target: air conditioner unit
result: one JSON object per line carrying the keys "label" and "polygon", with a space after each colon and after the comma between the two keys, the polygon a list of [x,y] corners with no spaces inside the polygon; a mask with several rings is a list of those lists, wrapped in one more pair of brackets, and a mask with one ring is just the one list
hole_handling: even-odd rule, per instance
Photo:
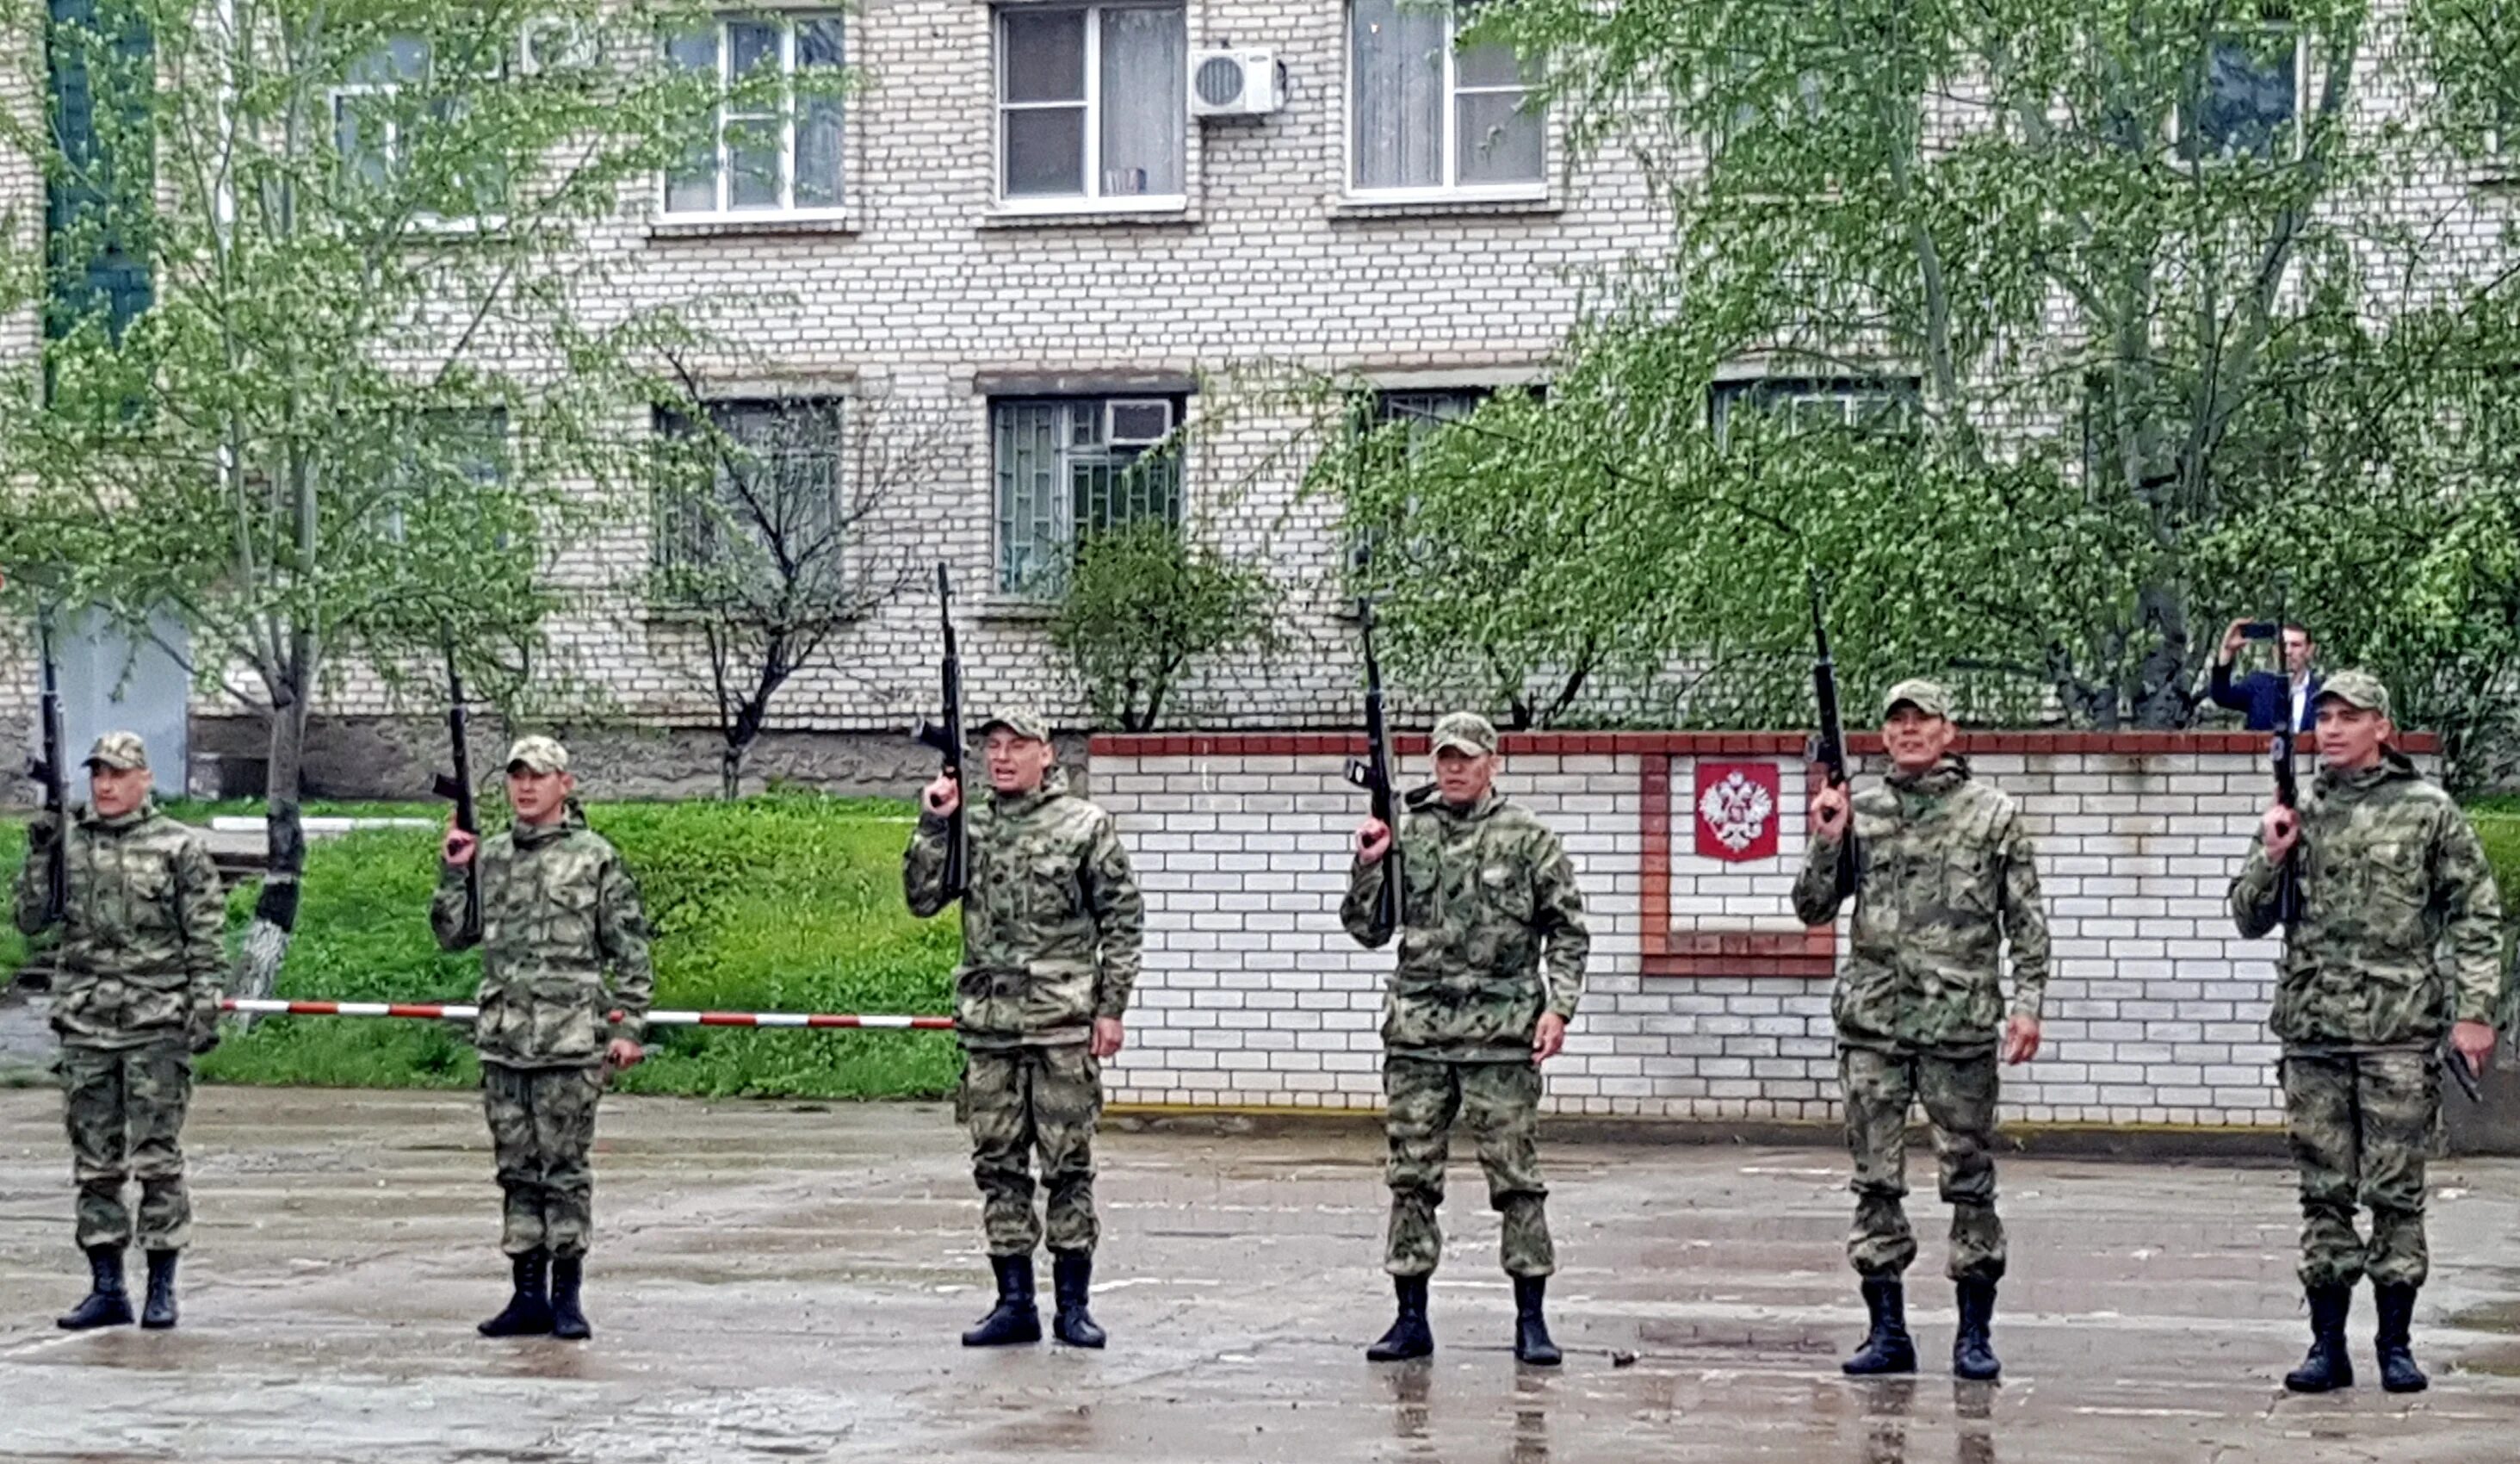
{"label": "air conditioner unit", "polygon": [[1194,116],[1254,116],[1279,112],[1283,102],[1281,69],[1272,50],[1211,50],[1192,54],[1190,110]]}
{"label": "air conditioner unit", "polygon": [[520,69],[525,74],[563,73],[588,68],[596,59],[596,38],[573,18],[543,17],[526,20],[521,26],[519,53]]}
{"label": "air conditioner unit", "polygon": [[1163,441],[1174,431],[1173,402],[1163,398],[1147,399],[1114,399],[1105,404],[1105,444],[1112,446],[1148,446]]}

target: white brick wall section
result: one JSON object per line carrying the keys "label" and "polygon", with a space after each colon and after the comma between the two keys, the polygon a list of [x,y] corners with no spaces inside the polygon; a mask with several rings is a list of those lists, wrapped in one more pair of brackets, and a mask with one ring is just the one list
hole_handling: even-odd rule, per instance
{"label": "white brick wall section", "polygon": [[[2019,796],[2036,836],[2055,938],[2041,1058],[2004,1072],[2002,1116],[2010,1121],[2279,1127],[2278,1047],[2266,1029],[2276,944],[2239,939],[2223,908],[2224,886],[2247,847],[2258,800],[2211,808],[2205,786],[2254,792],[2264,772],[2252,754],[2138,759],[2116,755],[1979,757],[1979,773]],[[1149,893],[1147,955],[1128,1049],[1105,1070],[1115,1103],[1371,1109],[1380,1106],[1378,1016],[1390,953],[1359,949],[1338,925],[1349,831],[1362,810],[1333,755],[1270,761],[1224,756],[1137,760],[1104,751],[1092,763]],[[1564,1054],[1546,1069],[1551,1112],[1709,1121],[1837,1121],[1835,1045],[1825,978],[1651,977],[1642,971],[1642,828],[1636,802],[1641,754],[1607,757],[1508,759],[1500,786],[1561,834],[1581,826],[1587,844],[1572,851],[1596,941],[1585,1000]],[[1786,802],[1779,858],[1744,866],[1697,859],[1688,806],[1689,760],[1675,759],[1671,883],[1674,929],[1799,930],[1784,902],[1801,850],[1802,767],[1781,758]],[[2108,813],[2063,815],[2097,786],[2147,785]],[[1684,896],[1718,882],[1740,894],[1692,903]],[[2092,821],[2070,839],[2057,831],[2068,815]],[[2179,839],[2182,852],[2164,856],[2160,839]]]}

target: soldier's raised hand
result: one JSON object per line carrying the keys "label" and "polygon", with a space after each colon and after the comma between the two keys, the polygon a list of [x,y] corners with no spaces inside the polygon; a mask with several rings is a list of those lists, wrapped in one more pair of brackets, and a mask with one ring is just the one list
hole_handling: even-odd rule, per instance
{"label": "soldier's raised hand", "polygon": [[962,792],[959,780],[950,775],[940,775],[922,791],[922,807],[927,814],[937,817],[950,817],[959,810],[962,800]]}
{"label": "soldier's raised hand", "polygon": [[1370,865],[1379,862],[1389,850],[1393,834],[1389,826],[1378,819],[1369,817],[1360,824],[1356,833],[1355,853],[1360,863]]}
{"label": "soldier's raised hand", "polygon": [[2271,807],[2261,817],[2261,838],[2266,856],[2271,863],[2281,865],[2285,860],[2299,840],[2300,826],[2298,811],[2277,803]]}
{"label": "soldier's raised hand", "polygon": [[1822,788],[1812,796],[1809,818],[1811,833],[1824,843],[1838,843],[1845,833],[1851,801],[1844,785],[1830,785]]}
{"label": "soldier's raised hand", "polygon": [[475,834],[461,830],[450,829],[442,844],[442,858],[447,865],[458,868],[470,867],[477,851],[478,840]]}

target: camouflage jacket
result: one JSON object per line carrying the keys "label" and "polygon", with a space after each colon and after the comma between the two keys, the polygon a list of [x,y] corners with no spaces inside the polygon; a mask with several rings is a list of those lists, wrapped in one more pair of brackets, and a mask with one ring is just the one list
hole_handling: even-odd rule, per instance
{"label": "camouflage jacket", "polygon": [[[1123,1017],[1139,971],[1144,920],[1143,901],[1110,814],[1067,791],[1064,772],[1053,767],[1040,791],[1013,797],[983,790],[966,805],[970,886],[961,900],[965,957],[957,972],[957,1032],[968,1047],[995,1048],[1088,1041],[1093,1019]],[[922,919],[934,916],[950,901],[942,883],[948,820],[923,814],[903,858],[904,894],[912,911]]]}
{"label": "camouflage jacket", "polygon": [[[68,911],[55,975],[52,1025],[64,1042],[96,1049],[126,1050],[171,1037],[197,1038],[215,1025],[224,956],[225,898],[220,881],[201,834],[147,805],[113,820],[81,810],[67,837]],[[15,924],[29,936],[44,927],[48,861],[30,855],[15,886]]]}
{"label": "camouflage jacket", "polygon": [[[2049,963],[2049,937],[2031,842],[2012,798],[1972,778],[1966,759],[1951,755],[1935,767],[1914,776],[1897,773],[1852,798],[1855,842],[1862,857],[1847,954],[1832,994],[1832,1013],[1840,1040],[1847,1045],[1898,1052],[1970,1053],[1994,1046],[2006,1014],[2000,972],[2003,943],[2009,941],[2012,970],[2011,1014],[2039,1018]],[[1814,839],[1792,892],[1796,913],[1809,926],[1831,922],[1841,903],[1836,872],[1842,846]]]}
{"label": "camouflage jacket", "polygon": [[[650,932],[635,883],[615,847],[588,828],[581,810],[572,801],[562,821],[547,825],[521,825],[484,841],[475,855],[480,877],[482,973],[473,1036],[481,1060],[513,1068],[586,1067],[602,1062],[608,1039],[640,1040],[652,994]],[[462,932],[467,891],[463,869],[445,865],[430,904],[431,923],[440,946],[453,951],[472,944]]]}
{"label": "camouflage jacket", "polygon": [[[1447,804],[1430,785],[1407,794],[1397,832],[1404,881],[1398,960],[1386,991],[1381,1036],[1388,1054],[1454,1062],[1530,1061],[1534,1029],[1544,1010],[1571,1020],[1580,998],[1590,939],[1572,868],[1556,836],[1526,809],[1493,793],[1465,809]],[[1346,929],[1362,945],[1379,949],[1394,935],[1373,919],[1390,863],[1353,863],[1341,916]]]}
{"label": "camouflage jacket", "polygon": [[[2429,1049],[2441,1040],[2451,1020],[2493,1021],[2500,983],[2500,910],[2498,890],[2478,837],[2450,796],[2420,775],[2409,760],[2391,750],[2377,767],[2345,773],[2322,769],[2303,806],[2303,837],[2290,857],[2301,861],[2302,916],[2286,940],[2272,1017],[2272,1030],[2289,1048],[2313,1050]],[[2277,929],[2277,871],[2256,840],[2229,892],[2230,910],[2243,937],[2259,938]]]}

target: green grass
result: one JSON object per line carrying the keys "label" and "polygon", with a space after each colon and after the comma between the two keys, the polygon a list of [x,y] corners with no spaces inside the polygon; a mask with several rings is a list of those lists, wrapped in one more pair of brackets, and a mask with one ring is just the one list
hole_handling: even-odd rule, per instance
{"label": "green grass", "polygon": [[[23,824],[15,820],[0,819],[0,868],[13,880],[25,855],[25,830]],[[0,985],[6,985],[6,976],[23,964],[27,954],[26,940],[17,931],[13,921],[0,917]]]}
{"label": "green grass", "polygon": [[[951,971],[960,949],[955,921],[917,922],[901,904],[898,860],[908,833],[906,803],[782,794],[734,802],[595,804],[589,822],[619,846],[640,882],[654,935],[658,1007],[733,1010],[945,1013],[951,1010]],[[276,994],[312,999],[471,1000],[478,982],[478,956],[439,953],[427,923],[437,837],[424,830],[377,830],[311,844],[298,931]],[[625,1092],[860,1098],[933,1096],[950,1090],[960,1064],[950,1033],[659,1029],[651,1033],[652,1059],[615,1079]],[[229,1039],[203,1063],[203,1075],[216,1081],[348,1086],[472,1086],[478,1073],[466,1033],[452,1025],[396,1019],[274,1018]],[[232,900],[231,929],[242,928],[252,895],[241,889]],[[0,971],[14,969],[22,952],[0,942]],[[0,868],[15,867],[14,844],[0,843]],[[181,804],[171,811],[200,819],[206,805]],[[4,826],[0,841],[22,841],[16,826]]]}

